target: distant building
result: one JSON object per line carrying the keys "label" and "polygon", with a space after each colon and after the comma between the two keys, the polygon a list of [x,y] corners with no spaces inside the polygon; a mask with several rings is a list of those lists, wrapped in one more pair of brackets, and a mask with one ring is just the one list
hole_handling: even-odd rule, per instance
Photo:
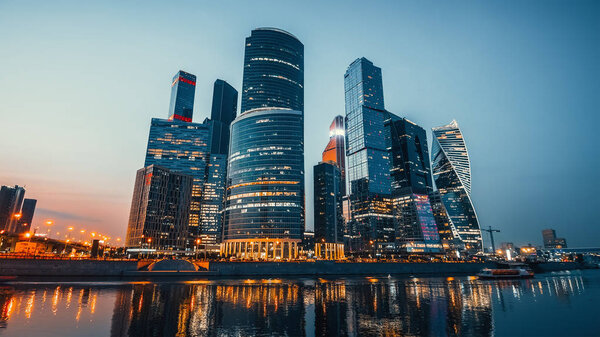
{"label": "distant building", "polygon": [[189,212],[193,185],[193,176],[177,173],[168,169],[154,165],[150,165],[137,171],[126,238],[126,248],[143,248],[161,250],[185,250],[187,236]]}
{"label": "distant building", "polygon": [[448,215],[452,229],[464,244],[467,251],[474,253],[482,251],[482,236],[477,216],[471,198],[471,168],[467,149],[463,135],[456,121],[452,121],[450,124],[439,127],[433,129],[432,162],[433,177]]}
{"label": "distant building", "polygon": [[558,238],[556,237],[556,233],[554,229],[544,229],[546,230],[542,230],[542,232],[544,248],[550,249],[557,248],[568,248],[567,246],[566,239],[564,238]]}
{"label": "distant building", "polygon": [[196,82],[196,76],[192,74],[180,70],[173,78],[171,86],[171,97],[168,118],[170,120],[178,120],[186,122],[192,122],[194,101]]}
{"label": "distant building", "polygon": [[284,108],[304,112],[304,46],[295,36],[281,29],[268,28],[258,28],[252,31],[250,36],[246,38],[244,61],[241,112],[261,108]]}
{"label": "distant building", "polygon": [[395,234],[391,202],[390,163],[384,137],[385,131],[384,122],[388,117],[389,113],[385,110],[381,69],[365,58],[359,58],[350,64],[344,76],[345,103],[346,117],[346,153],[348,164],[346,171],[349,184],[349,196],[351,212],[350,232],[353,237],[359,238],[359,250],[371,252],[380,251],[394,244]]}
{"label": "distant building", "polygon": [[457,231],[451,224],[448,214],[440,195],[438,191],[432,191],[429,195],[431,205],[443,249],[447,251],[464,251],[464,244],[460,239]]}
{"label": "distant building", "polygon": [[0,231],[15,232],[21,216],[21,208],[25,193],[25,189],[21,186],[15,185],[14,187],[6,186],[2,186],[0,189]]}
{"label": "distant building", "polygon": [[30,231],[37,202],[37,199],[29,199],[25,198],[22,205],[21,214],[17,227],[13,232],[20,234],[25,233]]}

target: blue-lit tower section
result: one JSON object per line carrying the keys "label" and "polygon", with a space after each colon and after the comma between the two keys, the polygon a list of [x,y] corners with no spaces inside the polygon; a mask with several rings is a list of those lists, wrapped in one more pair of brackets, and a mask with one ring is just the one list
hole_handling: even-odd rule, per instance
{"label": "blue-lit tower section", "polygon": [[346,131],[347,179],[349,183],[351,222],[350,226],[352,235],[359,242],[360,250],[374,251],[388,248],[395,238],[391,205],[390,164],[384,136],[385,132],[384,122],[387,118],[388,114],[384,107],[383,89],[381,69],[365,58],[359,58],[350,64],[344,76],[346,123]]}
{"label": "blue-lit tower section", "polygon": [[452,230],[464,244],[465,249],[472,254],[482,250],[482,240],[480,228],[476,213],[471,198],[471,174],[470,161],[463,135],[456,121],[452,121],[450,124],[439,127],[433,129],[432,162],[433,177],[442,201],[446,209]]}
{"label": "blue-lit tower section", "polygon": [[227,177],[227,186],[225,206],[225,220],[223,234],[224,241],[221,247],[223,256],[235,256],[242,259],[292,259],[298,256],[298,246],[302,240],[305,226],[304,215],[304,154],[303,137],[304,133],[302,112],[288,109],[262,108],[248,111],[236,118],[231,127],[231,138]]}
{"label": "blue-lit tower section", "polygon": [[241,109],[242,113],[249,110],[266,107],[280,107],[300,111],[304,111],[304,70],[304,46],[295,36],[283,30],[275,28],[257,28],[251,32],[251,36],[246,38],[244,62]]}
{"label": "blue-lit tower section", "polygon": [[187,122],[192,122],[196,80],[196,76],[194,75],[180,70],[173,78],[171,86],[171,95],[168,119],[171,120],[177,120]]}
{"label": "blue-lit tower section", "polygon": [[423,128],[407,119],[390,114],[390,118],[385,122],[387,147],[390,158],[390,170],[393,206],[395,219],[396,246],[400,252],[425,252],[432,253],[441,252],[441,245],[433,209],[428,195],[432,192],[432,182],[426,132]]}

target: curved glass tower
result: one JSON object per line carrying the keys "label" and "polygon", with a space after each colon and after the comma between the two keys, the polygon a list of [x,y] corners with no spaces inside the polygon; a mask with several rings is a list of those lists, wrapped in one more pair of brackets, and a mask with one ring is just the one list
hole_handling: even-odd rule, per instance
{"label": "curved glass tower", "polygon": [[246,111],[258,108],[271,107],[289,108],[293,110],[302,111],[304,98],[303,93],[304,80],[303,65],[304,46],[295,36],[285,31],[275,28],[259,28],[251,31],[251,36],[246,38],[241,108],[242,113]]}
{"label": "curved glass tower", "polygon": [[467,251],[477,252],[482,250],[482,237],[476,213],[471,200],[471,171],[468,153],[464,139],[457,123],[454,119],[450,124],[433,129],[432,161],[434,181],[437,187],[451,223],[452,230],[464,244]]}
{"label": "curved glass tower", "polygon": [[226,194],[222,254],[226,256],[236,256],[240,258],[265,259],[285,259],[297,257],[298,244],[302,241],[304,229],[304,177],[303,112],[280,108],[261,108],[248,111],[235,119],[231,125],[231,137],[227,177],[227,189]]}

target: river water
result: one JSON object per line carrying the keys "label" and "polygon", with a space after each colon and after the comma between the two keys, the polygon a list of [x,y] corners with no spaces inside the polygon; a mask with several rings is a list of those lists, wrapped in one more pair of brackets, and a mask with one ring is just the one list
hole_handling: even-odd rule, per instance
{"label": "river water", "polygon": [[208,279],[174,282],[22,282],[0,285],[0,336],[248,336],[252,335],[273,336],[514,336],[600,336],[600,270],[581,271],[540,274],[530,280],[506,281],[484,281],[469,277],[357,277],[318,279],[308,278],[286,279]]}

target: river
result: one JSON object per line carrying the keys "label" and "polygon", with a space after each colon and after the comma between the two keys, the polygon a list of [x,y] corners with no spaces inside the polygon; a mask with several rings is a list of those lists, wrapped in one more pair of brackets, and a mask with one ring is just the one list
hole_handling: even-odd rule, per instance
{"label": "river", "polygon": [[500,281],[484,281],[469,277],[395,277],[385,276],[314,279],[310,278],[280,279],[273,278],[251,279],[203,279],[190,281],[140,282],[18,282],[0,285],[0,336],[249,336],[253,335],[270,336],[572,336],[600,336],[600,269],[542,274],[530,280]]}

